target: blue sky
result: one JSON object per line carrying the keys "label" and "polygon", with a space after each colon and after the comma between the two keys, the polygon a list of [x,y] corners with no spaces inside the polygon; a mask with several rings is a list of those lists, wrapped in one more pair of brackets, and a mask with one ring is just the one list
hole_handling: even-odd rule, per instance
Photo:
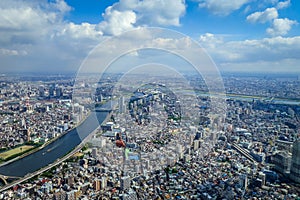
{"label": "blue sky", "polygon": [[190,37],[204,47],[221,71],[256,72],[292,72],[300,73],[300,1],[296,0],[187,0],[93,0],[86,1],[76,0],[1,0],[0,5],[0,72],[60,72],[76,71],[84,59],[94,47],[106,38],[121,34],[126,31],[142,27],[159,27],[166,28],[180,32]]}

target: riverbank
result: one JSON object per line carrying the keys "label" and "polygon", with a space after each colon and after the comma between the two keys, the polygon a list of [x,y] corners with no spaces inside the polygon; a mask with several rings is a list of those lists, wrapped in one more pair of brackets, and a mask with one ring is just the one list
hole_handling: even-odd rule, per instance
{"label": "riverbank", "polygon": [[52,143],[56,141],[62,137],[66,134],[75,129],[79,126],[88,118],[91,113],[91,111],[89,111],[83,119],[77,124],[72,128],[65,131],[63,133],[56,137],[51,139],[40,146],[37,146],[32,149],[31,150],[26,152],[26,151],[22,154],[18,156],[8,160],[3,161],[5,162],[0,163],[0,167],[4,166],[23,158],[32,154],[43,149]]}
{"label": "riverbank", "polygon": [[[0,187],[0,192],[1,192],[10,188],[14,185],[19,184],[44,172],[59,164],[63,162],[69,158],[82,149],[85,144],[95,135],[99,132],[99,128],[102,126],[98,124],[94,129],[94,130],[89,133],[88,136],[83,139],[78,145],[71,149],[65,154],[60,157],[59,157],[53,162],[35,171],[25,175],[26,176],[21,177],[15,181],[6,185],[1,188]],[[110,112],[105,115],[105,118],[102,118],[101,123],[102,124],[106,123],[110,119],[113,112]],[[87,119],[83,122],[86,123]]]}
{"label": "riverbank", "polygon": [[186,90],[185,92],[195,92],[196,95],[204,97],[210,96],[217,97],[223,97],[227,99],[239,99],[247,101],[258,100],[260,100],[268,102],[277,104],[296,105],[300,105],[300,99],[294,98],[275,97],[271,97],[254,95],[237,94],[233,93],[226,93],[226,94],[211,92],[195,91],[197,92],[193,91]]}

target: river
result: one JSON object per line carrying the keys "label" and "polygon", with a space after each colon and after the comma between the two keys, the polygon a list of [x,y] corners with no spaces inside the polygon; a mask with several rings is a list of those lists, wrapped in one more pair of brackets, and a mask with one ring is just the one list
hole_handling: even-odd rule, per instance
{"label": "river", "polygon": [[0,167],[0,173],[1,175],[17,177],[23,177],[27,174],[32,173],[52,163],[57,159],[62,157],[69,152],[74,148],[81,143],[81,141],[85,138],[97,128],[105,119],[108,113],[109,112],[93,112],[76,128],[71,130],[64,135],[58,139],[54,141],[42,149],[20,159]]}

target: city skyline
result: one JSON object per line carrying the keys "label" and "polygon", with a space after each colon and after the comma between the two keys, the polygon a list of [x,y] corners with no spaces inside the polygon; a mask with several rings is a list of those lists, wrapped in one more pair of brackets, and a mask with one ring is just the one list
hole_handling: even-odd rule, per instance
{"label": "city skyline", "polygon": [[[300,41],[299,26],[300,16],[297,11],[300,6],[299,2],[292,0],[281,1],[277,0],[254,1],[240,0],[233,1],[229,4],[225,1],[202,0],[154,1],[145,0],[141,1],[130,0],[116,1],[90,1],[86,4],[77,1],[37,1],[33,0],[27,1],[14,0],[0,3],[0,56],[1,62],[0,69],[1,73],[15,72],[19,73],[26,72],[60,73],[69,72],[76,72],[85,58],[94,47],[106,39],[136,28],[147,27],[158,27],[170,29],[181,33],[199,43],[206,51],[221,72],[283,72],[299,74],[300,52]],[[152,55],[150,51],[149,55],[142,54],[141,57]]]}

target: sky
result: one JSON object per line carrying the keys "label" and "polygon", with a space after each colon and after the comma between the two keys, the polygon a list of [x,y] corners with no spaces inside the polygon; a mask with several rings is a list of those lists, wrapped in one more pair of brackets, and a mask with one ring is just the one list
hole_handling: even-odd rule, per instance
{"label": "sky", "polygon": [[53,73],[76,72],[84,60],[94,48],[106,39],[124,34],[124,32],[141,28],[154,27],[160,27],[176,31],[185,35],[201,45],[221,72],[283,72],[300,74],[300,0],[294,0],[119,0],[84,0],[0,0],[0,73],[17,72],[46,72]]}

